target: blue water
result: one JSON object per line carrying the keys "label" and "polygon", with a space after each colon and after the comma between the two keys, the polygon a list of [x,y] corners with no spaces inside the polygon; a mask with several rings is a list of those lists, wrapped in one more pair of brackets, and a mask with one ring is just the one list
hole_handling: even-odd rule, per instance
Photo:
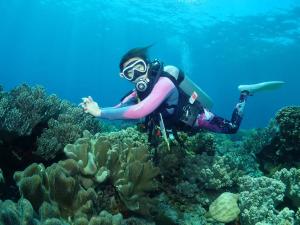
{"label": "blue water", "polygon": [[79,103],[81,97],[91,95],[102,106],[112,106],[133,86],[118,76],[118,65],[120,57],[130,48],[155,43],[150,53],[152,58],[159,58],[167,64],[173,64],[180,67],[214,99],[214,113],[229,118],[238,97],[237,85],[270,80],[283,80],[287,83],[281,90],[265,93],[260,93],[250,98],[248,102],[243,128],[264,127],[279,108],[288,105],[299,105],[300,65],[300,0],[163,0],[157,1],[117,0],[0,0],[0,83],[8,90],[22,83],[37,84],[43,85],[49,93],[54,93],[75,103]]}

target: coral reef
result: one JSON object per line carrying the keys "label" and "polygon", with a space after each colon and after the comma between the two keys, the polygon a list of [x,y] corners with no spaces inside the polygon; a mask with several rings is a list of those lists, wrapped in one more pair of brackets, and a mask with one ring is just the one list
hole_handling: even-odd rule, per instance
{"label": "coral reef", "polygon": [[176,192],[181,195],[187,198],[195,198],[196,195],[199,191],[197,184],[193,184],[188,182],[189,181],[184,181],[176,185]]}
{"label": "coral reef", "polygon": [[286,192],[285,197],[289,199],[293,204],[294,207],[296,208],[300,208],[300,169],[292,168],[289,170],[285,168],[281,170],[276,172],[273,176],[273,178],[279,180],[285,184],[286,186]]}
{"label": "coral reef", "polygon": [[287,153],[287,152],[291,154],[293,153],[295,154],[299,154],[300,148],[300,107],[298,106],[290,106],[282,109],[276,114],[275,118],[279,126],[279,131],[280,143],[278,143],[278,150],[277,154],[279,155],[283,155]]}
{"label": "coral reef", "polygon": [[226,156],[215,156],[215,157],[204,155],[197,155],[194,157],[186,157],[183,170],[183,175],[191,184],[196,183],[200,187],[204,187],[210,190],[218,190],[226,187],[230,187],[236,182],[238,178],[242,173],[232,162],[232,159]]}
{"label": "coral reef", "polygon": [[[93,136],[87,131],[84,132],[84,137],[79,139],[73,144],[68,144],[65,148],[65,152],[68,157],[73,159],[78,163],[81,172],[83,176],[89,176],[95,182],[100,184],[108,180],[111,182],[116,189],[121,199],[129,210],[139,212],[143,214],[149,214],[148,210],[151,204],[150,198],[147,197],[147,192],[157,190],[157,184],[153,178],[159,174],[159,169],[153,166],[152,162],[149,159],[148,146],[138,141],[138,136],[135,136],[136,132],[132,128],[128,128],[127,130],[119,132],[106,134],[97,134]],[[131,138],[127,138],[123,133],[129,134]]]}
{"label": "coral reef", "polygon": [[225,223],[228,223],[234,221],[238,216],[240,212],[240,210],[237,203],[238,199],[238,195],[228,192],[223,192],[218,198],[213,201],[209,207],[209,212],[208,212],[211,217],[217,221]]}
{"label": "coral reef", "polygon": [[296,224],[296,219],[295,212],[286,208],[279,210],[277,208],[278,205],[283,202],[286,189],[286,186],[281,181],[263,176],[263,177],[254,178],[249,176],[244,176],[239,179],[239,187],[240,193],[239,202],[239,206],[241,210],[241,222],[243,225],[264,224],[273,224],[277,225],[282,224]]}
{"label": "coral reef", "polygon": [[13,89],[10,93],[6,93],[2,94],[0,101],[1,110],[0,115],[0,128],[9,132],[15,133],[19,136],[26,136],[30,135],[35,127],[40,123],[44,123],[52,117],[56,116],[62,106],[60,101],[56,95],[47,96],[44,89],[40,86],[35,87],[31,88],[27,85],[23,84]]}
{"label": "coral reef", "polygon": [[241,147],[247,152],[252,154],[256,154],[263,150],[266,147],[271,144],[272,140],[275,136],[277,132],[277,128],[274,120],[271,120],[267,128],[252,129],[247,137],[243,139],[242,145]]}
{"label": "coral reef", "polygon": [[0,224],[7,225],[29,225],[34,224],[35,219],[34,218],[34,211],[29,201],[25,199],[20,199],[17,204],[10,200],[7,200],[3,202],[0,199]]}
{"label": "coral reef", "polygon": [[[93,133],[99,132],[101,128],[99,121],[93,119],[92,116],[85,114],[82,110],[68,102],[60,100],[56,95],[47,95],[44,89],[40,86],[32,87],[24,84],[15,88],[9,92],[1,92],[0,99],[0,118],[1,148],[13,152],[12,156],[19,160],[25,160],[25,156],[33,152],[43,159],[47,160],[55,158],[57,154],[61,154],[65,144],[72,143],[81,136],[82,131],[86,129]],[[16,143],[21,141],[24,145],[23,147]]]}
{"label": "coral reef", "polygon": [[117,210],[113,209],[119,204],[116,200],[117,197],[123,202],[123,206],[132,211],[145,215],[150,215],[154,204],[153,200],[149,197],[149,193],[157,190],[158,185],[154,178],[158,175],[159,169],[152,164],[148,153],[149,147],[138,141],[138,137],[134,135],[137,131],[133,128],[129,128],[125,131],[117,132],[112,135],[107,133],[93,135],[87,131],[84,132],[83,137],[78,139],[74,144],[69,144],[65,147],[65,151],[69,159],[55,163],[46,168],[41,164],[33,163],[23,171],[14,173],[14,178],[19,188],[22,197],[29,200],[34,210],[39,213],[41,221],[43,222],[50,218],[64,219],[65,221],[77,224],[119,224],[122,219],[121,215],[117,216],[110,216],[104,211],[95,216],[95,212],[99,212],[106,200],[105,188],[112,184],[118,195],[110,197],[110,204],[108,209],[112,211],[122,211],[122,207]]}
{"label": "coral reef", "polygon": [[94,201],[97,201],[97,196],[94,190],[92,189],[85,190],[80,186],[78,178],[79,172],[79,168],[74,160],[67,160],[65,161],[61,161],[46,168],[41,164],[37,164],[35,163],[31,165],[22,172],[16,172],[14,178],[18,185],[22,196],[30,201],[35,211],[40,211],[40,213],[43,217],[48,218],[47,214],[54,215],[58,215],[63,218],[75,218],[82,217],[89,218],[93,213]]}
{"label": "coral reef", "polygon": [[3,225],[72,225],[70,224],[77,225],[112,225],[131,224],[123,220],[123,216],[120,214],[113,215],[104,210],[99,213],[99,214],[88,219],[84,217],[79,217],[72,221],[68,218],[64,219],[60,218],[56,218],[52,215],[48,213],[48,218],[46,217],[39,218],[37,214],[35,214],[33,208],[28,200],[24,198],[22,198],[16,203],[10,200],[7,200],[3,202],[0,199],[0,224]]}
{"label": "coral reef", "polygon": [[75,142],[79,138],[80,138],[82,133],[85,129],[90,131],[91,133],[95,133],[101,129],[100,125],[97,120],[93,120],[90,116],[85,115],[85,113],[79,108],[68,106],[63,113],[59,114],[58,118],[56,119],[51,118],[48,122],[48,128],[44,130],[40,137],[38,137],[37,142],[37,148],[34,153],[46,159],[50,159],[55,157],[63,149],[66,144]]}
{"label": "coral reef", "polygon": [[280,109],[277,113],[275,119],[275,123],[271,123],[267,129],[272,130],[274,134],[269,144],[265,146],[261,150],[257,155],[262,168],[270,174],[273,174],[275,171],[285,167],[289,168],[298,166],[300,162],[300,106],[291,106]]}
{"label": "coral reef", "polygon": [[113,215],[108,212],[104,210],[100,212],[99,215],[95,216],[94,216],[89,220],[85,218],[79,218],[75,220],[74,225],[121,225],[123,220],[123,216],[119,213],[120,214]]}
{"label": "coral reef", "polygon": [[215,151],[216,148],[215,137],[213,134],[207,132],[201,131],[193,135],[188,135],[187,133],[181,132],[178,133],[179,138],[183,145],[183,148],[187,150],[196,154],[201,154],[199,153],[207,152],[208,155],[213,155]]}
{"label": "coral reef", "polygon": [[[202,132],[191,136],[179,131],[180,144],[175,140],[170,142],[171,150],[163,142],[155,149],[149,145],[147,135],[138,131],[138,127],[128,127],[119,131],[114,127],[105,127],[108,132],[98,133],[102,128],[98,121],[87,115],[78,108],[65,101],[58,99],[55,95],[47,96],[43,88],[22,85],[9,92],[4,92],[0,85],[0,157],[3,174],[0,168],[0,198],[5,199],[3,186],[9,189],[12,182],[7,183],[7,173],[13,168],[21,168],[13,176],[22,197],[16,203],[10,200],[0,201],[0,224],[7,225],[17,224],[42,225],[135,225],[143,224],[156,225],[203,225],[239,224],[244,225],[285,225],[300,224],[300,204],[299,133],[300,107],[287,107],[280,110],[267,128],[244,131],[232,136]],[[36,162],[29,166],[25,163],[18,167],[11,166],[15,161],[7,156],[14,157],[22,163],[27,157],[38,156],[29,162]],[[55,158],[55,163],[47,161],[60,155],[62,158]],[[25,151],[31,152],[26,157]],[[42,165],[41,160],[48,163]]]}

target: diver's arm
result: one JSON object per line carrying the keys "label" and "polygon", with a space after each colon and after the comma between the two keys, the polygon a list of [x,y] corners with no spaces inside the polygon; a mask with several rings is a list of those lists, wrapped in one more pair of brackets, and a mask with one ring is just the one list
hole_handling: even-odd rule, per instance
{"label": "diver's arm", "polygon": [[102,107],[100,116],[101,118],[110,119],[139,119],[144,117],[150,114],[151,113],[160,106],[163,101],[170,95],[171,91],[175,89],[175,85],[173,83],[170,79],[165,77],[161,77],[154,87],[150,94],[142,101],[134,105],[117,108],[113,107],[107,108],[103,108]]}
{"label": "diver's arm", "polygon": [[[83,108],[85,112],[90,114],[96,117],[100,117],[101,115],[101,110],[97,102],[94,101],[91,96],[86,97],[82,98],[82,102],[78,105],[81,106]],[[124,97],[119,104],[113,107],[110,108],[113,109],[114,109],[123,107],[136,104],[137,100],[137,94],[135,90],[131,92]]]}

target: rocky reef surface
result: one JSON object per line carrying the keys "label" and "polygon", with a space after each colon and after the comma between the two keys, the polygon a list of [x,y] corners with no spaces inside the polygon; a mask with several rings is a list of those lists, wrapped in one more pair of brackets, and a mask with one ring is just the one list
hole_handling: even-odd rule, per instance
{"label": "rocky reef surface", "polygon": [[169,149],[161,137],[159,146],[155,149],[147,142],[147,135],[134,126],[120,129],[116,126],[110,126],[85,114],[78,108],[54,95],[47,95],[43,88],[22,85],[9,92],[0,91],[0,224],[7,225],[133,225],[145,224],[158,225],[286,225],[300,224],[300,106],[289,106],[279,110],[267,128],[242,131],[234,135],[215,134],[201,131],[194,135],[179,132],[180,143],[174,140]]}

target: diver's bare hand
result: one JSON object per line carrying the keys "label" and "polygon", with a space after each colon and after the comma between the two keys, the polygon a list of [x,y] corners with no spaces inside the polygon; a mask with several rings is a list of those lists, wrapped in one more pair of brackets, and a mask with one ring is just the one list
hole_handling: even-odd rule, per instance
{"label": "diver's bare hand", "polygon": [[83,97],[82,99],[82,103],[78,104],[84,109],[85,112],[90,114],[96,117],[100,117],[101,115],[101,110],[97,103],[97,102],[94,101],[91,96],[87,96],[89,97]]}

